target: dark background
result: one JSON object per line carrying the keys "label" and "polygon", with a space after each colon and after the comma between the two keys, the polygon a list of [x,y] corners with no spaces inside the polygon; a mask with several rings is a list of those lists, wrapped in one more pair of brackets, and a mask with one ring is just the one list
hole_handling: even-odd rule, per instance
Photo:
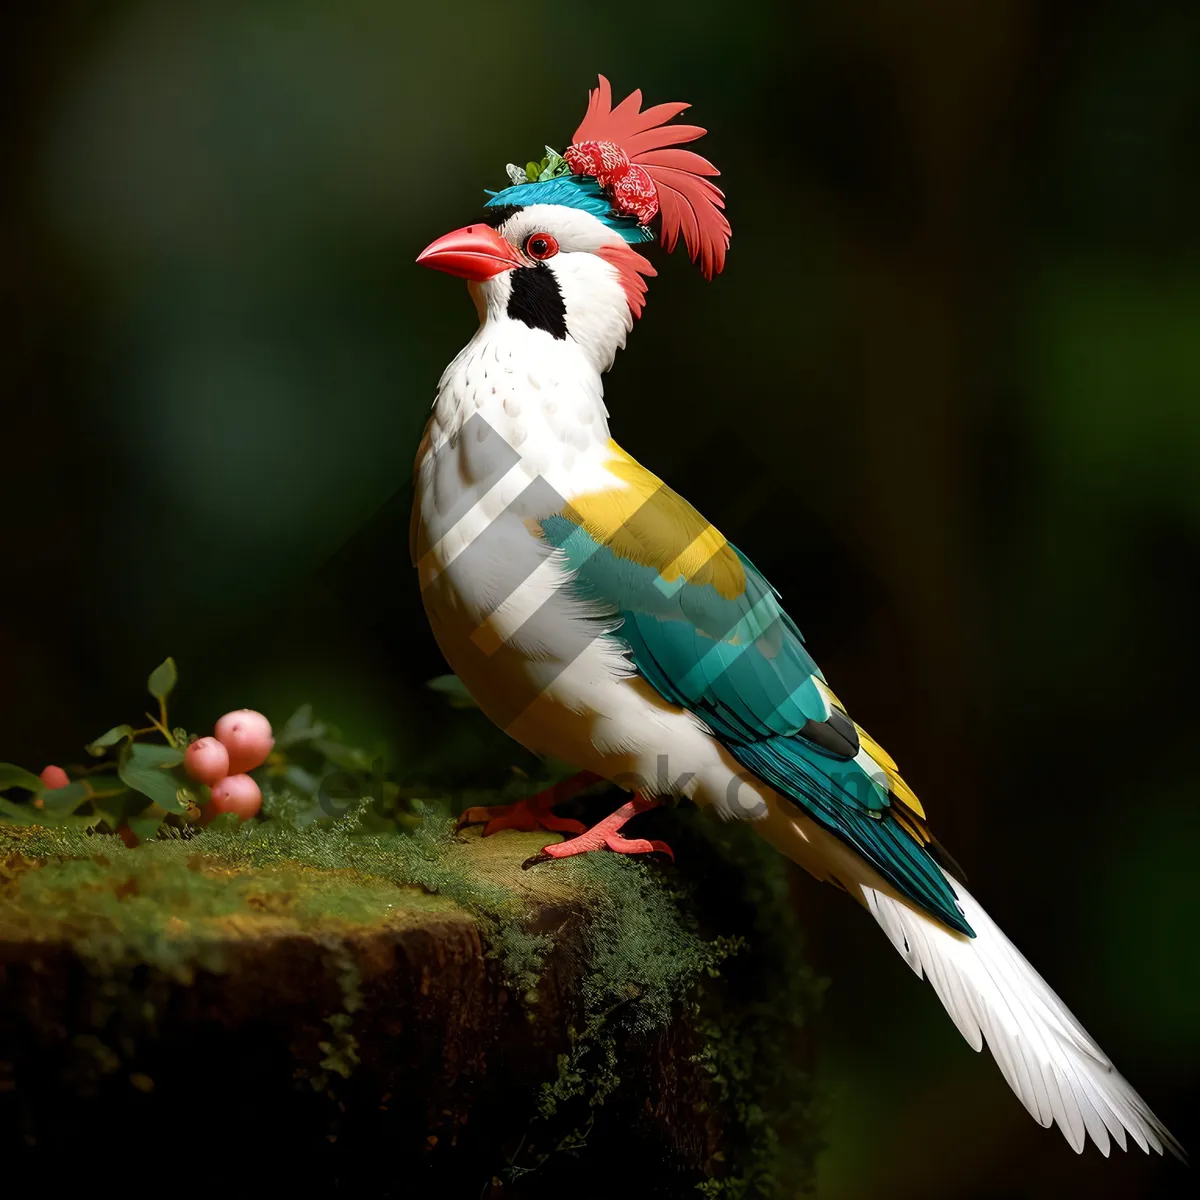
{"label": "dark background", "polygon": [[[685,97],[711,133],[700,148],[722,168],[735,240],[725,274],[709,286],[680,254],[658,262],[646,312],[608,381],[614,435],[720,525],[778,585],[840,696],[900,762],[978,894],[1185,1143],[1194,1144],[1197,1061],[1200,664],[1200,251],[1200,6],[1003,0],[587,6],[530,0],[429,3],[232,0],[200,6],[142,3],[8,5],[0,22],[3,581],[0,585],[0,758],[38,768],[141,709],[145,673],[169,652],[181,665],[178,721],[200,729],[226,708],[250,704],[279,719],[305,699],[364,742],[384,741],[397,774],[503,770],[521,754],[480,740],[422,687],[441,668],[404,555],[405,482],[439,372],[474,326],[462,285],[412,265],[428,240],[471,219],[505,167],[567,144],[598,70],[652,103]],[[1072,1151],[1028,1119],[988,1058],[974,1055],[867,918],[829,889],[800,885],[813,960],[834,979],[816,1036],[830,1110],[821,1197],[1173,1196],[1188,1184],[1176,1163]]]}

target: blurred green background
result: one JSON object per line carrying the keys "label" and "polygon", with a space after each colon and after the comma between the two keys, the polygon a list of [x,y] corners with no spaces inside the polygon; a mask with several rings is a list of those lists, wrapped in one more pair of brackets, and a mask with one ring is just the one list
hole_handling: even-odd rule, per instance
{"label": "blurred green background", "polygon": [[[431,699],[422,682],[441,671],[403,546],[410,465],[440,370],[470,334],[475,316],[460,283],[413,267],[428,240],[471,219],[505,167],[567,144],[598,71],[654,101],[688,98],[727,188],[734,239],[726,274],[708,286],[680,254],[663,261],[645,314],[607,383],[615,436],[739,541],[780,588],[841,698],[898,759],[981,898],[1185,1143],[1194,1143],[1200,977],[1196,956],[1200,635],[1200,244],[1200,6],[1005,0],[584,6],[543,1],[79,3],[9,6],[0,20],[4,185],[0,192],[4,486],[0,757],[38,768],[141,709],[145,673],[170,652],[183,675],[176,719],[200,729],[226,708],[250,704],[280,718],[305,699],[365,742],[384,741],[398,773],[502,772],[521,756]],[[834,980],[815,1038],[830,1111],[821,1197],[1172,1196],[1187,1186],[1175,1164],[1073,1152],[1029,1120],[988,1058],[974,1055],[868,919],[831,890],[798,880],[813,961]]]}

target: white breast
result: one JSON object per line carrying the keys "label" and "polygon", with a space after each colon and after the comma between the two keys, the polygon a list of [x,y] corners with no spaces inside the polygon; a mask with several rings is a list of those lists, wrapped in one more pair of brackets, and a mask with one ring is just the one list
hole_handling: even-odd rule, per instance
{"label": "white breast", "polygon": [[574,345],[511,321],[488,321],[446,370],[417,461],[414,552],[426,609],[443,653],[492,718],[509,731],[529,703],[591,649],[596,672],[625,673],[623,657],[600,635],[613,624],[588,609],[564,588],[568,580],[559,555],[541,539],[534,522],[559,512],[577,491],[617,483],[604,468],[609,433],[599,377]]}
{"label": "white breast", "polygon": [[616,627],[614,614],[593,608],[571,593],[562,555],[541,540],[535,521],[559,513],[573,496],[626,485],[606,468],[611,455],[600,376],[574,345],[510,321],[487,321],[446,371],[417,460],[413,547],[424,603],[435,636],[448,662],[492,721],[530,749],[594,771],[631,789],[681,793],[748,816],[760,806],[759,786],[737,783],[737,766],[694,715],[667,703],[635,674],[619,642],[605,635]]}

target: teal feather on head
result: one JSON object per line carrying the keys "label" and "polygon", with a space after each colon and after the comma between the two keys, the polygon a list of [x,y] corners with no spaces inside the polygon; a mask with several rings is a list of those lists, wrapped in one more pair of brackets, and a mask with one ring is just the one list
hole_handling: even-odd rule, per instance
{"label": "teal feather on head", "polygon": [[568,175],[535,182],[516,184],[496,193],[491,193],[484,207],[515,206],[527,206],[537,204],[555,204],[585,211],[596,217],[616,232],[627,242],[634,244],[653,240],[655,236],[652,230],[639,224],[635,217],[616,215],[605,191],[596,180],[586,176]]}

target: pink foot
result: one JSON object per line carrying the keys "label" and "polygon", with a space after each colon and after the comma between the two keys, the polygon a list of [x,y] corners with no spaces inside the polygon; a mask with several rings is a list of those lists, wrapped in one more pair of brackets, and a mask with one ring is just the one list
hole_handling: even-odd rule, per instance
{"label": "pink foot", "polygon": [[554,832],[583,834],[587,827],[580,821],[555,815],[552,810],[553,806],[566,800],[600,780],[594,773],[585,771],[555,784],[532,797],[509,805],[472,807],[463,812],[457,822],[457,830],[473,824],[485,824],[482,836],[487,837],[506,828],[528,833],[540,828]]}
{"label": "pink foot", "polygon": [[539,854],[532,857],[523,864],[524,869],[547,861],[595,851],[605,848],[613,852],[625,854],[663,853],[673,860],[673,851],[665,842],[657,840],[626,838],[619,832],[625,823],[633,817],[659,805],[662,801],[637,795],[608,817],[571,840],[546,846]]}

